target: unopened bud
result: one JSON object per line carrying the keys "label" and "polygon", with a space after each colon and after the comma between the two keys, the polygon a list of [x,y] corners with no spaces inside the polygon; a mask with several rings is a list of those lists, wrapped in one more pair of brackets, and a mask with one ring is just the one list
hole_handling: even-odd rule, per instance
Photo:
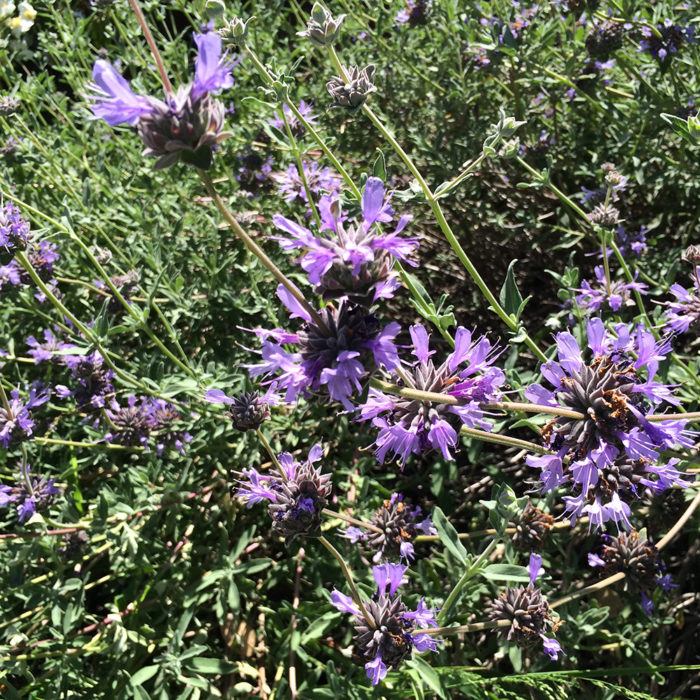
{"label": "unopened bud", "polygon": [[235,47],[244,46],[248,32],[248,23],[252,21],[255,17],[251,17],[245,21],[235,16],[233,19],[226,22],[225,26],[221,28],[218,32],[226,44]]}
{"label": "unopened bud", "polygon": [[372,81],[377,67],[371,64],[360,70],[357,66],[350,69],[347,83],[340,77],[334,76],[327,84],[328,92],[334,100],[334,106],[346,108],[351,112],[355,112],[363,105],[369,94],[377,90]]}
{"label": "unopened bud", "polygon": [[297,34],[306,37],[315,45],[321,47],[332,45],[338,37],[339,33],[340,27],[346,16],[344,14],[334,18],[321,4],[315,3],[312,9],[310,18],[307,25],[307,29]]}

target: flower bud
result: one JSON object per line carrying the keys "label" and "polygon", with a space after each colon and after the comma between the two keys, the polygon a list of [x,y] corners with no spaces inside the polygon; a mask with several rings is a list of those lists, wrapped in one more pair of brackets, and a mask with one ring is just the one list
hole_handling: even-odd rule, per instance
{"label": "flower bud", "polygon": [[340,27],[347,15],[340,15],[335,19],[320,3],[315,3],[312,9],[311,16],[307,25],[307,29],[297,34],[306,37],[316,46],[323,47],[332,45],[338,37]]}
{"label": "flower bud", "polygon": [[350,69],[347,83],[340,77],[334,76],[326,85],[329,93],[335,102],[334,106],[346,108],[352,113],[361,108],[370,93],[375,92],[376,88],[373,83],[373,79],[376,69],[375,65],[371,64],[360,70],[357,66]]}
{"label": "flower bud", "polygon": [[224,27],[219,30],[219,34],[228,45],[235,47],[239,47],[245,44],[248,32],[248,23],[255,18],[251,17],[245,21],[235,16],[232,20],[227,21]]}

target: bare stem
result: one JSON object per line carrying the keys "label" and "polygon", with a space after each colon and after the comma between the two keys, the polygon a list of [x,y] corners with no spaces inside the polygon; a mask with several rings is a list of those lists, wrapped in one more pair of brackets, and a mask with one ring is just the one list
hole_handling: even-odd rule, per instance
{"label": "bare stem", "polygon": [[132,9],[135,14],[140,25],[155,61],[165,89],[168,94],[173,92],[172,86],[167,75],[163,61],[152,34],[147,24],[144,16],[138,4],[137,0],[129,0]]}

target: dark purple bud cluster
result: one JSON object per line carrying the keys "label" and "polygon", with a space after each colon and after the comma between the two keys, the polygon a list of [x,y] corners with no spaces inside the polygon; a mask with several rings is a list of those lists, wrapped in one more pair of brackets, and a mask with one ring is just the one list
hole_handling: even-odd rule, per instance
{"label": "dark purple bud cluster", "polygon": [[615,51],[619,50],[622,46],[624,35],[624,28],[621,23],[608,20],[593,28],[587,37],[585,43],[586,49],[592,58],[601,61],[606,61]]}
{"label": "dark purple bud cluster", "polygon": [[12,503],[16,506],[19,522],[23,522],[39,511],[47,509],[53,501],[55,496],[61,493],[60,489],[55,486],[55,480],[30,475],[30,465],[22,463],[19,468],[20,472],[15,486],[0,485],[0,507],[4,507]]}
{"label": "dark purple bud cluster", "polygon": [[342,77],[334,76],[326,85],[328,91],[334,102],[333,106],[344,108],[353,113],[360,109],[370,94],[377,91],[373,81],[376,70],[376,65],[371,64],[361,69],[356,66],[349,69],[347,84]]}
{"label": "dark purple bud cluster", "polygon": [[3,391],[2,395],[3,399],[0,403],[0,445],[5,448],[10,448],[30,438],[33,432],[34,424],[31,409],[48,401],[50,395],[47,391],[35,386],[30,389],[28,397],[23,401],[18,390],[13,390],[8,398]]}
{"label": "dark purple bud cluster", "polygon": [[[129,302],[132,296],[137,290],[140,277],[138,273],[134,270],[130,270],[123,275],[115,275],[110,278],[112,283],[126,301]],[[125,310],[120,301],[113,294],[108,303],[107,309],[110,314],[119,314],[124,312]],[[111,288],[104,281],[95,281],[95,286],[106,293],[111,295]]]}
{"label": "dark purple bud cluster", "polygon": [[30,227],[28,223],[20,214],[19,208],[10,201],[4,204],[0,204],[0,262],[9,262],[16,251],[20,250],[24,250],[27,246]]}
{"label": "dark purple bud cluster", "polygon": [[510,624],[502,629],[501,636],[509,642],[514,642],[523,649],[530,650],[542,643],[543,651],[555,661],[558,657],[558,653],[563,653],[560,644],[556,639],[548,637],[551,629],[555,633],[560,623],[555,622],[550,613],[550,607],[541,590],[534,585],[536,578],[542,571],[541,567],[542,557],[532,553],[529,566],[530,582],[528,586],[509,587],[490,603],[488,610],[488,617],[495,622],[506,621]]}
{"label": "dark purple bud cluster", "polygon": [[405,0],[405,7],[398,12],[394,20],[398,24],[408,24],[411,28],[426,24],[428,22],[431,10],[431,0]]}
{"label": "dark purple bud cluster", "polygon": [[554,520],[553,516],[532,505],[529,501],[525,508],[515,521],[510,523],[510,527],[514,527],[516,531],[512,536],[512,542],[516,549],[522,552],[537,552],[541,551],[543,545],[544,539],[548,534],[553,524]]}
{"label": "dark purple bud cluster", "polygon": [[343,535],[353,542],[363,542],[367,548],[374,552],[373,560],[376,562],[395,559],[411,560],[415,558],[413,542],[420,532],[427,535],[436,533],[429,516],[424,518],[420,506],[412,507],[406,504],[402,495],[395,493],[383,503],[368,523],[380,531],[355,527],[348,527]]}

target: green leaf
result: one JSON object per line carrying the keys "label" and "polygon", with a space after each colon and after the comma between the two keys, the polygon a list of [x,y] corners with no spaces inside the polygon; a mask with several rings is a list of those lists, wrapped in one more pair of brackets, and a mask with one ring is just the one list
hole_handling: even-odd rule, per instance
{"label": "green leaf", "polygon": [[229,674],[234,672],[237,667],[235,663],[221,659],[204,657],[189,659],[183,664],[187,669],[196,673],[213,674]]}
{"label": "green leaf", "polygon": [[379,178],[386,183],[387,180],[387,175],[385,158],[383,152],[379,149],[377,149],[378,155],[374,163],[373,170],[373,175]]}
{"label": "green leaf", "polygon": [[445,689],[439,676],[433,668],[420,656],[414,656],[407,665],[418,671],[420,679],[423,682],[435,693],[441,698],[446,700]]}
{"label": "green leaf", "polygon": [[529,573],[527,568],[523,566],[508,564],[491,564],[484,568],[481,572],[484,577],[489,580],[516,582],[529,582],[530,578]]}
{"label": "green leaf", "polygon": [[515,282],[514,273],[514,267],[517,262],[517,258],[510,262],[507,272],[505,281],[500,291],[499,299],[501,304],[508,314],[517,320],[521,311],[524,306],[522,297]]}
{"label": "green leaf", "polygon": [[467,557],[467,552],[459,539],[458,533],[448,520],[440,508],[436,507],[433,511],[432,517],[433,523],[437,530],[442,543],[458,561],[465,562]]}
{"label": "green leaf", "polygon": [[142,684],[157,674],[160,669],[159,665],[149,665],[138,670],[130,679],[131,686],[137,686]]}

